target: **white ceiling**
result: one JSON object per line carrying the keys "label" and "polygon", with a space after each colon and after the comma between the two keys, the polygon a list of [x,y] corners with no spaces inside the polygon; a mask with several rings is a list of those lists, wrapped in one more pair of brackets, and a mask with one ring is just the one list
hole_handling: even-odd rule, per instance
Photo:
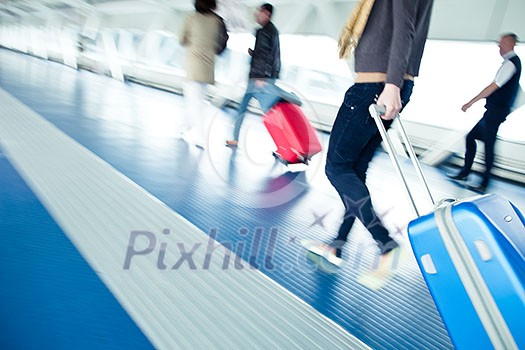
{"label": "white ceiling", "polygon": [[[42,26],[76,26],[81,30],[88,23],[95,23],[102,28],[130,28],[142,30],[165,30],[178,32],[184,16],[193,9],[193,0],[0,0],[0,24],[19,23]],[[429,37],[435,39],[470,40],[496,40],[501,33],[514,32],[525,41],[525,0],[435,0],[434,8]],[[336,38],[343,24],[357,1],[333,0],[272,0],[275,7],[274,21],[281,33],[322,34]],[[226,18],[230,31],[252,31],[252,10],[263,2],[259,0],[218,0],[219,4],[218,12]]]}

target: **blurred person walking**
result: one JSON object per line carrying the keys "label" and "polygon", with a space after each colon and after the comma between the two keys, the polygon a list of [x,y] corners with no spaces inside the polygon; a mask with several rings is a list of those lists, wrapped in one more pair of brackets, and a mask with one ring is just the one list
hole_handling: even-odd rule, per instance
{"label": "blurred person walking", "polygon": [[187,48],[185,62],[187,75],[183,90],[185,98],[187,115],[185,129],[182,134],[183,139],[201,148],[206,147],[208,129],[205,117],[205,97],[207,85],[215,83],[214,71],[216,54],[221,53],[225,48],[228,37],[223,20],[213,11],[217,8],[216,0],[195,0],[194,4],[195,10],[185,21],[180,37],[180,44]]}
{"label": "blurred person walking", "polygon": [[485,154],[485,170],[483,174],[481,183],[477,185],[469,185],[468,187],[472,190],[483,193],[485,192],[489,183],[494,160],[494,150],[498,131],[500,126],[505,120],[510,113],[519,90],[519,83],[521,72],[521,61],[514,51],[514,48],[517,42],[517,36],[513,33],[509,33],[501,36],[499,40],[499,52],[504,60],[492,82],[484,88],[474,97],[468,102],[461,107],[462,111],[466,112],[473,104],[482,99],[486,99],[485,112],[483,116],[480,120],[466,136],[466,148],[464,165],[458,174],[447,174],[452,180],[467,180],[473,164],[477,149],[476,140],[480,140],[484,142]]}
{"label": "blurred person walking", "polygon": [[279,73],[281,68],[280,49],[279,33],[276,27],[271,21],[274,9],[272,5],[268,3],[263,3],[256,11],[254,15],[257,23],[262,27],[256,31],[254,49],[249,48],[248,53],[251,57],[249,80],[247,88],[237,113],[233,135],[233,139],[226,141],[226,145],[232,147],[236,147],[239,141],[240,131],[250,101],[252,97],[258,100],[264,112],[268,110],[280,99],[283,92],[275,86],[275,80],[279,77]]}
{"label": "blurred person walking", "polygon": [[[329,244],[319,243],[310,250],[320,252],[330,262],[339,266],[342,262],[342,250],[357,218],[364,225],[376,243],[381,256],[380,267],[386,265],[398,243],[390,236],[373,207],[370,193],[366,185],[366,177],[369,164],[382,139],[378,129],[369,112],[369,105],[376,103],[387,110],[382,117],[383,123],[387,129],[391,126],[393,119],[409,101],[414,84],[414,78],[418,75],[429,26],[433,0],[362,0],[358,5],[362,14],[351,16],[342,32],[339,41],[339,54],[342,59],[355,47],[355,83],[347,91],[331,131],[325,171],[328,178],[337,191],[345,208],[344,218],[336,236]],[[390,183],[392,179],[383,179]]]}

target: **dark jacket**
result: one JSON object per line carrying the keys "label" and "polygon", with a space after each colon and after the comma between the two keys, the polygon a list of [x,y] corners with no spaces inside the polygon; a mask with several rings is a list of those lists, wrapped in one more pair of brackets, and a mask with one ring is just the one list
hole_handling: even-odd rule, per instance
{"label": "dark jacket", "polygon": [[270,22],[262,28],[257,30],[256,35],[255,45],[252,56],[250,68],[249,78],[270,78],[274,79],[278,78],[281,66],[280,51],[279,32],[272,22]]}

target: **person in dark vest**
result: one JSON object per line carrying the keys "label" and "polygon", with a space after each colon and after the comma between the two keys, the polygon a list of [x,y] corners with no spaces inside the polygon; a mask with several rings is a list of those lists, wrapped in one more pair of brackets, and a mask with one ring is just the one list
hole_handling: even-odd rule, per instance
{"label": "person in dark vest", "polygon": [[499,127],[510,113],[519,89],[519,83],[521,72],[521,61],[514,51],[514,48],[518,40],[516,34],[510,33],[501,36],[499,42],[500,55],[505,59],[497,72],[495,79],[478,94],[461,108],[465,113],[473,104],[482,99],[486,99],[486,111],[482,118],[466,136],[466,143],[465,162],[461,170],[456,174],[447,175],[454,180],[467,180],[473,164],[476,153],[476,140],[480,140],[484,142],[485,154],[485,171],[480,184],[468,186],[473,191],[484,193],[488,187],[491,176],[491,171],[494,161],[494,148]]}

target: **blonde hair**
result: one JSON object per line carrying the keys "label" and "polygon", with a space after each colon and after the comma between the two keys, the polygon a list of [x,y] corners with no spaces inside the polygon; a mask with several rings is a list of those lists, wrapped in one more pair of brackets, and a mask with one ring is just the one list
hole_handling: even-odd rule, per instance
{"label": "blonde hair", "polygon": [[338,43],[339,49],[339,58],[346,58],[357,46],[359,40],[366,26],[367,21],[374,3],[374,0],[360,0],[352,12],[341,32]]}

